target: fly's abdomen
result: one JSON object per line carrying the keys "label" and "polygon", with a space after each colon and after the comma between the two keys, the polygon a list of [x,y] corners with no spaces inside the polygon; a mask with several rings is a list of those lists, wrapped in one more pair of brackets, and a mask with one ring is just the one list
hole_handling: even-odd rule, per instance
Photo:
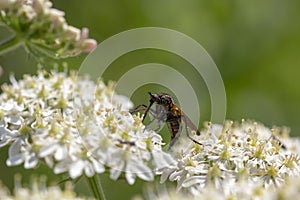
{"label": "fly's abdomen", "polygon": [[171,133],[171,139],[175,138],[178,133],[180,129],[180,118],[176,117],[170,119],[169,120],[168,118],[166,122],[168,126],[169,130]]}

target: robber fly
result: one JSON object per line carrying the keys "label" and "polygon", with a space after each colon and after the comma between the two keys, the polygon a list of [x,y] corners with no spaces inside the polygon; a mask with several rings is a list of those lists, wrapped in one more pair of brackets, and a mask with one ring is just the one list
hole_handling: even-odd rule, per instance
{"label": "robber fly", "polygon": [[[178,139],[181,134],[182,130],[182,121],[185,125],[185,129],[187,137],[195,143],[201,145],[203,145],[197,141],[190,136],[188,129],[195,132],[198,135],[200,135],[200,131],[198,129],[188,117],[184,113],[179,107],[174,104],[173,98],[169,95],[165,93],[157,94],[153,94],[149,92],[150,98],[150,103],[148,106],[144,104],[140,105],[134,109],[131,113],[135,113],[141,110],[145,110],[145,112],[142,121],[143,123],[148,113],[149,113],[155,118],[150,121],[148,125],[154,120],[159,120],[159,130],[160,128],[160,122],[166,122],[171,136],[171,140],[169,146],[169,150],[173,146]],[[156,110],[151,108],[153,104],[156,104]]]}

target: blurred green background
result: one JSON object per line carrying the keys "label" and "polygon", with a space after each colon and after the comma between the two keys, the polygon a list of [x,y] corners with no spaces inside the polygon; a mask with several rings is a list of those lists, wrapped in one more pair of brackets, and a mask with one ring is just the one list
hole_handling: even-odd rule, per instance
{"label": "blurred green background", "polygon": [[[68,23],[77,27],[88,27],[90,31],[90,36],[100,42],[120,32],[133,28],[150,26],[170,28],[181,32],[193,38],[203,46],[214,60],[222,76],[226,90],[227,100],[227,119],[239,120],[243,118],[255,119],[269,126],[278,125],[291,127],[293,137],[300,134],[299,118],[300,108],[299,104],[300,100],[300,25],[299,21],[300,15],[300,1],[295,0],[283,1],[279,0],[227,1],[212,0],[208,1],[197,0],[183,1],[165,0],[161,1],[155,0],[132,0],[128,1],[106,0],[55,0],[53,6],[65,12]],[[189,69],[188,64],[177,56],[169,53],[156,50],[141,50],[124,55],[113,63],[111,67],[104,75],[105,80],[117,80],[122,73],[139,64],[154,62],[158,62],[178,68],[188,75],[192,73]],[[34,62],[20,49],[0,57],[0,63],[4,69],[5,74],[1,78],[1,82],[7,81],[8,73],[12,71],[19,77],[24,73],[33,73],[35,69]],[[209,120],[210,110],[209,97],[203,82],[199,82],[199,87],[203,89],[203,94],[197,94],[203,99],[200,103],[201,111],[201,121]],[[134,104],[148,103],[147,90],[157,92],[161,88],[153,88],[146,86],[136,92],[133,97]],[[124,195],[123,189],[130,191],[125,184],[120,183],[120,187],[111,188],[107,186],[110,199],[116,199],[119,191]],[[69,62],[71,68],[77,69],[86,55],[65,60]],[[127,196],[122,196],[124,200],[135,192],[129,192]],[[0,164],[4,167],[4,159]],[[0,175],[2,180],[4,175]]]}

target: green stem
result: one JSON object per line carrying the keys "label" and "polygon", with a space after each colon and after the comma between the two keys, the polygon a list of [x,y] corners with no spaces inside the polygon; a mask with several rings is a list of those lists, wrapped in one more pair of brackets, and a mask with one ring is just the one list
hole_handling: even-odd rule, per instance
{"label": "green stem", "polygon": [[5,43],[0,45],[0,56],[5,54],[15,49],[24,44],[24,43],[20,38],[16,37],[13,37],[15,38]]}
{"label": "green stem", "polygon": [[102,186],[101,182],[100,177],[99,175],[95,175],[92,177],[86,177],[87,181],[92,192],[94,196],[97,200],[106,200]]}

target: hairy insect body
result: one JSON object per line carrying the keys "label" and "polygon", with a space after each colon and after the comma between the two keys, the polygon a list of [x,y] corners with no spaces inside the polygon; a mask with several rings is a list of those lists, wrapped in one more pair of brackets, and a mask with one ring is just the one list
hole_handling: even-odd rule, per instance
{"label": "hairy insect body", "polygon": [[166,122],[170,133],[171,133],[171,141],[176,138],[177,135],[180,134],[181,120],[181,111],[176,106],[172,106],[168,113],[167,114]]}
{"label": "hairy insect body", "polygon": [[[134,111],[133,109],[132,113],[141,110],[141,108],[146,110],[145,111],[144,116],[142,121],[144,121],[147,114],[149,113],[156,119],[160,122],[166,122],[167,125],[171,136],[171,140],[169,146],[169,148],[171,148],[177,140],[179,137],[182,131],[182,123],[186,124],[185,125],[185,130],[187,137],[197,144],[202,145],[202,144],[197,141],[190,136],[188,128],[190,128],[191,131],[195,131],[197,135],[201,135],[197,128],[187,116],[181,111],[179,107],[175,105],[173,100],[171,96],[167,94],[164,93],[160,94],[153,94],[149,93],[150,97],[150,102],[149,106],[143,105],[145,104],[139,105]],[[156,108],[155,110],[151,109],[152,104],[156,104]],[[151,119],[150,123],[153,121]]]}

